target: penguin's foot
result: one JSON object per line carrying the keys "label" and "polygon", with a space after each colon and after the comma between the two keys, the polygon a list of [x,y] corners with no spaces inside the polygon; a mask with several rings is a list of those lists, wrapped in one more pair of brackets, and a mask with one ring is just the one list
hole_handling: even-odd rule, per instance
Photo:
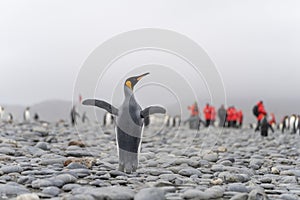
{"label": "penguin's foot", "polygon": [[120,150],[119,155],[119,171],[122,171],[126,173],[130,173],[135,172],[138,166],[138,154],[136,153],[129,152],[122,150]]}

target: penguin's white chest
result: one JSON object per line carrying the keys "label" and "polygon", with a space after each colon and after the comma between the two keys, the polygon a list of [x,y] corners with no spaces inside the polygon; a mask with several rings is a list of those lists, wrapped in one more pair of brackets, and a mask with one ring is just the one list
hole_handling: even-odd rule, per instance
{"label": "penguin's white chest", "polygon": [[30,119],[30,112],[29,111],[25,111],[25,119],[28,120]]}

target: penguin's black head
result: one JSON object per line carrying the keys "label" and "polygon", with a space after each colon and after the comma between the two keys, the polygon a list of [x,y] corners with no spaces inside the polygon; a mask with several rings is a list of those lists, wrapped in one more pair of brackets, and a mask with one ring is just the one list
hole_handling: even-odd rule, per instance
{"label": "penguin's black head", "polygon": [[140,80],[145,76],[149,74],[150,73],[145,73],[141,75],[128,78],[125,82],[125,86],[132,90],[133,90],[134,86],[136,85],[139,80]]}

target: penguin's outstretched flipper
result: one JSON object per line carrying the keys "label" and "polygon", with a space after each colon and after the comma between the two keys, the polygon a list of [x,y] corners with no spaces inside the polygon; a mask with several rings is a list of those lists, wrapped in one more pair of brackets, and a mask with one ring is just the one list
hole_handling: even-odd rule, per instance
{"label": "penguin's outstretched flipper", "polygon": [[142,118],[148,117],[149,115],[156,114],[165,114],[166,112],[165,108],[157,106],[151,106],[149,107],[148,107],[143,110],[142,110],[140,114]]}
{"label": "penguin's outstretched flipper", "polygon": [[110,104],[104,101],[95,99],[87,99],[83,101],[82,104],[85,105],[97,106],[97,107],[105,109],[105,110],[113,115],[117,116],[118,114],[118,109],[113,106]]}

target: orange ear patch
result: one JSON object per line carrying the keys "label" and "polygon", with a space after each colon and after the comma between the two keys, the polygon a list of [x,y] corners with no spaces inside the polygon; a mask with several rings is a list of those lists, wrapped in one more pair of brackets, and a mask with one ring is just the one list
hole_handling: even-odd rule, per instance
{"label": "orange ear patch", "polygon": [[128,88],[132,89],[132,86],[131,81],[126,81],[126,83],[125,83]]}

